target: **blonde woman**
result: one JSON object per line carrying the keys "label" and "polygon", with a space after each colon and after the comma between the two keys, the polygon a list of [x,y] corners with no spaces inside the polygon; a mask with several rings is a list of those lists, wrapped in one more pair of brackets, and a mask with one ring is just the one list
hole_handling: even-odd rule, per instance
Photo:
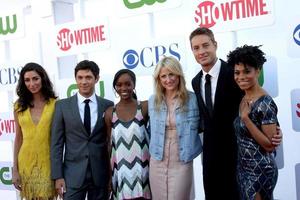
{"label": "blonde woman", "polygon": [[159,62],[156,67],[154,74],[155,92],[149,99],[150,131],[151,129],[150,150],[151,157],[150,164],[150,185],[153,199],[156,200],[160,199],[185,200],[193,198],[193,159],[199,155],[202,151],[202,146],[198,132],[199,124],[199,112],[197,104],[197,100],[195,94],[187,90],[182,68],[179,62],[174,57],[164,57]]}

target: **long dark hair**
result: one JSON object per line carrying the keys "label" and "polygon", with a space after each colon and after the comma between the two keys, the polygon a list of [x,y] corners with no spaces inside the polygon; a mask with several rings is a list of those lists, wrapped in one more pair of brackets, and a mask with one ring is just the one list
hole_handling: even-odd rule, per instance
{"label": "long dark hair", "polygon": [[47,103],[48,102],[50,98],[57,98],[55,94],[53,89],[53,85],[49,78],[47,73],[44,68],[40,65],[36,63],[31,62],[29,63],[28,63],[22,68],[16,89],[16,92],[19,98],[18,98],[16,102],[17,104],[16,110],[17,112],[21,112],[25,111],[28,107],[33,107],[32,100],[33,102],[33,97],[32,93],[28,90],[25,84],[24,77],[25,73],[30,71],[34,71],[40,75],[41,79],[41,83],[42,85],[41,92]]}
{"label": "long dark hair", "polygon": [[[136,77],[134,72],[128,69],[122,69],[118,71],[115,75],[113,81],[113,87],[116,91],[115,85],[116,87],[117,81],[121,75],[126,74],[128,74],[130,77],[134,85],[134,89],[135,88],[136,82]],[[133,91],[132,97],[135,99],[137,99],[137,96],[135,92]]]}

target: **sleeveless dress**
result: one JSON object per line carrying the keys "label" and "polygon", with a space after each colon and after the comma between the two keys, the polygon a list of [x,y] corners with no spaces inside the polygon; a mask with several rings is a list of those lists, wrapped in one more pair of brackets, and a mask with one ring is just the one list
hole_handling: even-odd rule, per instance
{"label": "sleeveless dress", "polygon": [[53,199],[55,195],[54,183],[51,179],[50,172],[50,129],[55,106],[55,99],[50,99],[48,104],[47,102],[43,109],[42,114],[39,121],[37,125],[34,124],[32,120],[29,107],[23,112],[18,114],[18,121],[20,125],[22,131],[23,137],[23,142],[18,155],[18,162],[19,172],[21,180],[21,186],[22,190],[20,194],[22,199],[24,198],[28,200],[39,198],[44,200]]}
{"label": "sleeveless dress", "polygon": [[112,171],[112,183],[113,199],[121,200],[126,199],[140,198],[151,199],[151,196],[149,182],[149,160],[150,156],[149,151],[149,146],[146,135],[147,133],[145,126],[145,122],[141,110],[141,105],[138,101],[138,105],[135,117],[131,120],[126,122],[120,120],[117,115],[115,106],[113,109],[112,120],[112,137],[111,135],[112,143],[111,161]]}
{"label": "sleeveless dress", "polygon": [[[239,117],[237,117],[234,122],[236,132],[238,147],[238,164],[237,173],[238,182],[240,187],[240,191],[241,199],[250,200],[254,200],[257,192],[259,192],[263,200],[269,200],[273,199],[272,194],[276,184],[278,175],[278,171],[276,163],[274,159],[274,153],[270,153],[265,151],[251,136],[248,130],[243,123]],[[277,123],[277,107],[275,103],[270,96],[266,95],[261,97],[254,102],[251,108],[249,116],[252,122],[260,129],[262,125],[272,124]]]}

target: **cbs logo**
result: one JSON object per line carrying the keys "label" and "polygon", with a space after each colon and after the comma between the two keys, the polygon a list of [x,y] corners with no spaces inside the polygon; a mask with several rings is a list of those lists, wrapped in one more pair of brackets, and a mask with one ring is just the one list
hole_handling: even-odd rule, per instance
{"label": "cbs logo", "polygon": [[173,56],[179,60],[181,59],[181,56],[179,52],[179,47],[178,43],[173,43],[168,46],[161,45],[157,45],[152,47],[145,47],[139,50],[136,50],[130,49],[125,52],[123,56],[123,63],[125,67],[129,69],[133,69],[137,67],[140,63],[141,67],[148,68],[155,66],[158,62],[161,56]]}

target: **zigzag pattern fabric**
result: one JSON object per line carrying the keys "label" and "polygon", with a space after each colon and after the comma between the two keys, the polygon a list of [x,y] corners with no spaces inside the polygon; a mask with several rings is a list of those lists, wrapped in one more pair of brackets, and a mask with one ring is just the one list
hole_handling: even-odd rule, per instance
{"label": "zigzag pattern fabric", "polygon": [[139,103],[135,117],[135,118],[127,122],[121,121],[117,116],[115,108],[113,109],[112,128],[112,150],[111,155],[112,177],[112,184],[113,198],[118,200],[127,199],[140,198],[151,199],[149,179],[149,161],[150,157],[149,150],[149,145],[146,139],[147,132],[145,126],[145,122],[141,110],[141,106]]}

